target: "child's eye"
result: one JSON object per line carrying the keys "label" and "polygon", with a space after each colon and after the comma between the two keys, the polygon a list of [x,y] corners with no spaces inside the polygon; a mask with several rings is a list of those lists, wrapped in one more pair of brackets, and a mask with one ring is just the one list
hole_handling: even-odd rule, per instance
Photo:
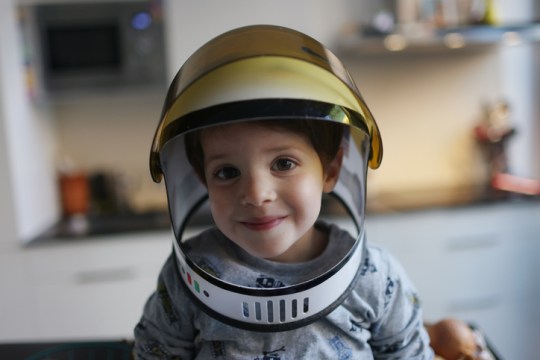
{"label": "child's eye", "polygon": [[220,180],[229,180],[233,178],[237,177],[240,175],[240,171],[236,168],[232,167],[223,167],[214,173],[214,176]]}
{"label": "child's eye", "polygon": [[293,161],[289,159],[285,158],[281,158],[276,161],[275,162],[272,167],[273,170],[280,171],[285,171],[293,169],[296,165],[297,164]]}

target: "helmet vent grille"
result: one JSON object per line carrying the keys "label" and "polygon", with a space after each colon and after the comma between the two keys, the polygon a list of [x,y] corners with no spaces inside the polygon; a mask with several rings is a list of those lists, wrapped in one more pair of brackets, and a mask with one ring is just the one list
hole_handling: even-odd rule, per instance
{"label": "helmet vent grille", "polygon": [[291,319],[295,319],[301,314],[307,314],[309,311],[309,298],[307,297],[302,299],[293,299],[289,301],[282,299],[276,301],[272,300],[268,300],[265,302],[253,301],[255,302],[242,302],[242,315],[245,319],[249,319],[253,318],[259,322],[273,323],[277,321],[282,323],[287,321],[287,318]]}

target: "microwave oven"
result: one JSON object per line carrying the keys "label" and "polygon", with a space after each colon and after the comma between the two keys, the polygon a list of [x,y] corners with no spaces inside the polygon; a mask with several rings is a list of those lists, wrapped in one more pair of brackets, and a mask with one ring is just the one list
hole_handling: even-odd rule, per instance
{"label": "microwave oven", "polygon": [[34,30],[34,59],[42,80],[44,90],[53,93],[69,93],[75,91],[101,90],[105,88],[138,88],[165,84],[166,78],[164,40],[161,0],[135,1],[115,0],[117,1],[41,3],[32,6]]}

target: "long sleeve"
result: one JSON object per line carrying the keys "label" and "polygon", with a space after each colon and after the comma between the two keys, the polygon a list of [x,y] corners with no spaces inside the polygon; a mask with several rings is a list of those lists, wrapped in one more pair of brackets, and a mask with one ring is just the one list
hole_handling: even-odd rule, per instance
{"label": "long sleeve", "polygon": [[[393,256],[384,252],[380,252],[382,260],[379,264],[383,278],[379,278],[381,286],[382,300],[379,304],[379,316],[371,325],[372,338],[370,342],[375,359],[433,359],[433,350],[429,346],[429,337],[423,325],[420,303],[416,290],[402,267]],[[375,248],[372,253],[379,251]]]}
{"label": "long sleeve", "polygon": [[[422,325],[422,313],[415,289],[400,265],[388,252],[376,247],[364,247],[363,263],[358,272],[358,280],[347,299],[329,314],[313,323],[294,330],[274,333],[256,332],[238,329],[217,320],[204,313],[188,298],[173,255],[166,262],[160,275],[156,292],[149,298],[140,321],[135,329],[135,351],[137,359],[151,360],[162,359],[253,359],[277,356],[283,359],[380,359],[427,360],[433,359],[433,353],[429,346],[429,339]],[[273,280],[273,284],[294,282],[295,271],[283,271],[286,266],[277,263],[273,269],[268,262],[255,259],[232,266],[229,258],[230,254],[222,251],[224,247],[216,246],[219,240],[213,233],[207,233],[197,240],[197,244],[205,252],[193,255],[202,266],[216,274],[234,273],[231,281],[251,279],[253,287],[257,285],[257,276]],[[335,244],[349,250],[351,242],[348,234],[334,229],[330,240]],[[328,248],[322,261],[342,250],[333,246]]]}
{"label": "long sleeve", "polygon": [[165,264],[158,279],[157,289],[146,302],[142,316],[134,331],[135,343],[134,350],[136,359],[146,360],[161,359],[191,359],[195,357],[194,340],[196,332],[193,326],[193,315],[191,302],[184,296],[179,280],[172,255]]}

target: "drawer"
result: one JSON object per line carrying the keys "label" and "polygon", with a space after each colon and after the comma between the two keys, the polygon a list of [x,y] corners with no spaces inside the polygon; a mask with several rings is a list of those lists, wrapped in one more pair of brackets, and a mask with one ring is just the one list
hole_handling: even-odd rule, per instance
{"label": "drawer", "polygon": [[56,244],[28,249],[27,256],[27,264],[29,273],[38,283],[59,284],[76,284],[81,281],[105,280],[104,278],[110,275],[115,280],[123,277],[144,276],[148,275],[156,277],[161,266],[170,253],[172,247],[169,233],[157,233],[141,234],[92,239],[64,244]]}
{"label": "drawer", "polygon": [[155,288],[156,279],[152,277],[134,277],[115,280],[81,282],[76,284],[38,284],[35,289],[38,316],[34,320],[34,327],[40,332],[40,338],[67,340],[83,339],[124,338],[131,338],[133,334],[133,329],[142,314],[144,303]]}
{"label": "drawer", "polygon": [[447,237],[441,242],[442,254],[434,273],[439,275],[435,276],[435,283],[439,284],[441,295],[452,297],[455,293],[474,294],[490,292],[488,293],[498,294],[506,291],[502,284],[507,285],[511,283],[514,258],[508,255],[507,242],[503,234],[489,231],[457,237]]}

